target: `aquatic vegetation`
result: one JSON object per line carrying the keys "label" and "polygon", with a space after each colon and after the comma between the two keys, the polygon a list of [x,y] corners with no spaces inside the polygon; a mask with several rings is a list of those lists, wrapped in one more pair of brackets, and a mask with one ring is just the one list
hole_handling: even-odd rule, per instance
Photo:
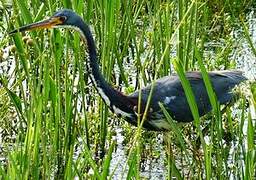
{"label": "aquatic vegetation", "polygon": [[[0,151],[0,177],[17,179],[59,178],[72,179],[76,177],[96,179],[147,178],[197,178],[209,179],[213,177],[220,178],[233,178],[254,177],[255,170],[255,85],[244,87],[240,101],[224,109],[216,103],[206,76],[206,70],[242,69],[252,78],[255,71],[255,34],[251,31],[250,22],[245,19],[255,3],[251,0],[241,3],[233,0],[232,3],[223,4],[218,1],[205,2],[191,1],[170,2],[144,1],[81,1],[71,3],[67,1],[48,2],[32,1],[15,1],[11,6],[3,4],[1,20],[2,25],[1,46],[3,57],[0,61],[0,130],[1,134]],[[176,72],[182,77],[184,70],[200,70],[204,75],[213,108],[212,113],[189,124],[176,124],[162,106],[163,112],[172,130],[163,134],[144,131],[142,127],[134,128],[110,112],[93,87],[86,73],[84,60],[88,57],[80,46],[87,46],[80,42],[79,34],[67,31],[41,31],[15,35],[11,37],[6,34],[16,27],[43,19],[62,7],[73,9],[92,25],[102,72],[109,83],[127,94],[143,87],[154,79]]]}

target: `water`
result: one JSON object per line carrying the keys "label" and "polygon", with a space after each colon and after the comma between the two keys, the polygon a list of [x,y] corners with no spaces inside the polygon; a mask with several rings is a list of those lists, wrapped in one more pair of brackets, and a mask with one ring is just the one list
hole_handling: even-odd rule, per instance
{"label": "water", "polygon": [[[245,74],[245,75],[250,81],[255,82],[256,78],[256,56],[253,52],[251,47],[248,42],[246,38],[242,36],[243,32],[243,29],[238,29],[240,30],[234,31],[233,36],[236,39],[240,38],[237,49],[234,49],[233,54],[233,58],[236,59],[237,64],[237,68],[242,70]],[[255,49],[256,47],[256,10],[252,10],[248,15],[247,18],[248,28],[250,36],[251,39]],[[252,119],[256,120],[256,113],[253,107],[251,106],[250,105],[251,116],[252,114]]]}
{"label": "water", "polygon": [[[163,144],[163,138],[162,134],[159,134],[156,139],[155,143],[153,145],[148,143],[145,145],[145,149],[141,150],[144,151],[148,148],[154,151],[154,152],[158,152],[159,154],[158,158],[154,158],[149,156],[148,155],[141,165],[141,177],[146,178],[154,179],[158,180],[165,179],[166,167],[164,161],[166,158],[165,152]],[[114,177],[113,179],[117,180],[126,178],[128,170],[126,169],[129,167],[124,168],[127,162],[127,145],[123,143],[125,138],[122,133],[124,131],[119,127],[115,127],[116,134],[117,135],[112,138],[116,140],[117,144],[117,150],[113,153],[112,157],[113,156],[111,161],[110,172],[114,172]],[[154,147],[149,147],[149,146],[153,146]]]}
{"label": "water", "polygon": [[[240,39],[237,49],[234,49],[233,54],[233,58],[236,59],[237,64],[237,68],[243,70],[245,73],[246,77],[251,80],[255,80],[256,78],[256,57],[253,53],[249,44],[245,37],[241,37],[243,33],[243,29],[239,29],[238,31],[234,31],[233,36],[236,39]],[[250,12],[247,18],[248,26],[249,33],[255,48],[256,48],[256,11],[254,10]]]}

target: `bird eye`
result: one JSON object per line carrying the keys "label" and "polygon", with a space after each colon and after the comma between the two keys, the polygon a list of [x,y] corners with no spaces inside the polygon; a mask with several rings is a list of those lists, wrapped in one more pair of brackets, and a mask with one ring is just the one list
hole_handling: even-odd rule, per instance
{"label": "bird eye", "polygon": [[59,17],[60,21],[65,22],[67,18],[66,16],[61,16]]}

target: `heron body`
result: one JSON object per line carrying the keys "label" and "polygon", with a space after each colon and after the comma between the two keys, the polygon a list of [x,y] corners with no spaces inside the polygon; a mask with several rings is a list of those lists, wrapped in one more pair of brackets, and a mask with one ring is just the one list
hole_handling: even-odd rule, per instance
{"label": "heron body", "polygon": [[[173,119],[180,122],[189,122],[193,120],[193,116],[186,98],[186,96],[180,80],[177,75],[167,76],[157,80],[154,87],[150,105],[151,111],[148,112],[148,120],[145,121],[147,127],[154,130],[162,130],[169,129],[164,120],[163,122],[164,116],[158,103],[162,103]],[[232,101],[235,95],[231,90],[238,84],[243,81],[246,80],[241,71],[221,71],[217,72],[208,72],[214,91],[220,104],[226,104]],[[190,83],[193,92],[200,116],[202,116],[209,112],[212,108],[205,85],[200,72],[187,72],[186,77]],[[146,105],[150,90],[152,87],[149,85],[141,90],[142,92],[142,107]],[[139,95],[138,91],[128,96],[133,98],[138,99]]]}
{"label": "heron body", "polygon": [[[107,83],[100,71],[97,59],[97,54],[94,40],[88,25],[84,22],[82,18],[74,12],[65,8],[55,13],[50,19],[24,26],[9,33],[11,34],[20,31],[24,31],[42,28],[49,28],[66,27],[74,29],[80,33],[83,40],[86,41],[88,49],[89,58],[87,61],[86,59],[88,72],[93,83],[98,92],[104,101],[110,108],[115,113],[119,116],[123,116],[125,120],[134,125],[138,125],[138,116],[144,113],[152,85],[147,86],[141,90],[141,98],[139,102],[140,93],[139,90],[127,96],[116,90]],[[143,124],[146,129],[159,131],[160,130],[169,130],[170,128],[159,105],[161,102],[173,119],[179,122],[189,122],[194,120],[189,106],[180,80],[177,75],[172,75],[157,79],[153,87],[153,92],[150,100],[149,109],[146,115],[146,119]],[[241,71],[217,71],[208,73],[213,87],[213,89],[220,104],[227,104],[235,97],[231,90],[241,82],[246,80]],[[200,72],[187,72],[186,76],[190,84],[194,94],[200,116],[204,115],[212,109],[206,89]]]}

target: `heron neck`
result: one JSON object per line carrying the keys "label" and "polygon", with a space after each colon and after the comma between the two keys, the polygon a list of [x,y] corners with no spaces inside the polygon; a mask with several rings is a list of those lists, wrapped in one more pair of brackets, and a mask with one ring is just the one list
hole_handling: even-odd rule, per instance
{"label": "heron neck", "polygon": [[128,97],[124,95],[120,92],[111,87],[106,81],[100,71],[97,59],[97,56],[95,44],[91,33],[88,26],[85,24],[81,30],[82,35],[86,41],[87,43],[88,50],[89,56],[89,62],[87,59],[87,65],[90,76],[91,79],[95,87],[100,95],[104,101],[111,109],[113,111],[118,114],[120,114],[126,116],[132,116],[129,114],[133,112],[131,108],[129,106],[131,102],[130,102]]}

